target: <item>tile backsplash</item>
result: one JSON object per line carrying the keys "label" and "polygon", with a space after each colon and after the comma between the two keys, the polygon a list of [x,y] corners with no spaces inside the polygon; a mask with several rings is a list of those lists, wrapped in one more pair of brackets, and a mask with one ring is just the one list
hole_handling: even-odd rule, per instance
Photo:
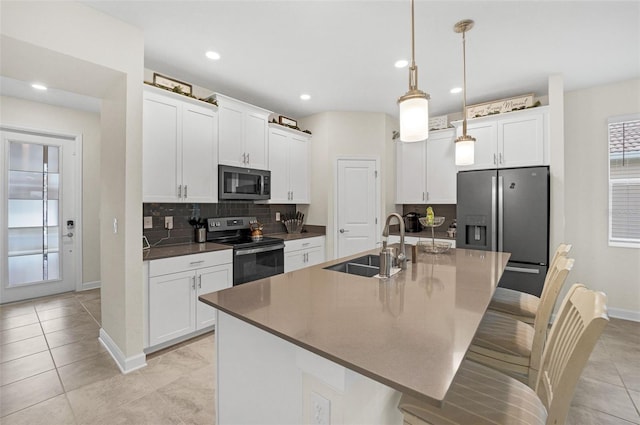
{"label": "tile backsplash", "polygon": [[[276,212],[283,214],[292,214],[296,212],[296,205],[282,204],[255,204],[251,202],[232,201],[213,204],[181,203],[143,203],[143,217],[152,216],[153,228],[149,229],[143,229],[143,235],[147,237],[150,244],[164,245],[194,242],[195,238],[194,227],[188,223],[191,217],[202,218],[218,217],[255,216],[257,220],[264,224],[264,234],[286,232],[284,225],[274,220]],[[173,216],[173,229],[169,232],[164,227],[164,220],[165,216]]]}

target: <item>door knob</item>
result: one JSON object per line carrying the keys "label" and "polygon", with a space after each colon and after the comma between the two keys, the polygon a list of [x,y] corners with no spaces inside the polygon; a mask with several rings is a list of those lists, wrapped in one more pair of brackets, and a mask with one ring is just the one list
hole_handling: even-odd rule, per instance
{"label": "door knob", "polygon": [[339,233],[343,233],[348,232],[350,231],[343,229],[338,230],[341,232]]}
{"label": "door knob", "polygon": [[68,232],[66,235],[62,235],[68,237],[70,238],[73,237],[73,233],[72,232]]}

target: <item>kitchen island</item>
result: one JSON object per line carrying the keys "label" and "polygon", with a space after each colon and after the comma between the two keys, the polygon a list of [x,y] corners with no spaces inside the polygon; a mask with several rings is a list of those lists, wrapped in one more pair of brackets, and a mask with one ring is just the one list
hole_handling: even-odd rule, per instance
{"label": "kitchen island", "polygon": [[200,296],[200,300],[218,309],[216,336],[217,364],[217,423],[325,423],[403,423],[396,405],[402,392],[438,405],[442,401],[469,346],[507,263],[510,254],[460,249],[442,255],[418,254],[416,263],[408,262],[406,269],[388,279],[368,278],[325,269],[346,259],[338,260]]}

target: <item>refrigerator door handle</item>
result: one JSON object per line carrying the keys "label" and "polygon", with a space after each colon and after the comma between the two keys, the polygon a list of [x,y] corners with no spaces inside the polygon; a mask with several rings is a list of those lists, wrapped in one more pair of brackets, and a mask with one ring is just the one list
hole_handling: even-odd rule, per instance
{"label": "refrigerator door handle", "polygon": [[496,176],[492,176],[491,179],[492,188],[491,193],[492,198],[491,207],[491,248],[490,246],[491,251],[496,251],[496,242],[497,234],[496,236],[497,217],[497,213],[496,209],[497,205],[497,189]]}
{"label": "refrigerator door handle", "polygon": [[498,251],[503,252],[504,238],[504,180],[503,176],[499,176],[498,179]]}
{"label": "refrigerator door handle", "polygon": [[504,271],[509,271],[525,273],[534,274],[540,274],[540,271],[537,269],[533,269],[520,267],[506,266]]}

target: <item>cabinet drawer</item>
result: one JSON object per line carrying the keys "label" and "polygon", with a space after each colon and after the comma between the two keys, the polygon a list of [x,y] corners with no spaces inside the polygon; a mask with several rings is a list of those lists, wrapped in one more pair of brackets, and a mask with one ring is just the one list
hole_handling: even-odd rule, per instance
{"label": "cabinet drawer", "polygon": [[323,245],[323,241],[324,237],[320,236],[321,237],[317,237],[307,238],[289,241],[285,241],[285,245],[284,252],[289,252],[316,247]]}
{"label": "cabinet drawer", "polygon": [[162,275],[184,271],[193,270],[198,268],[214,266],[222,264],[232,263],[232,249],[202,253],[181,256],[149,261],[149,277]]}

